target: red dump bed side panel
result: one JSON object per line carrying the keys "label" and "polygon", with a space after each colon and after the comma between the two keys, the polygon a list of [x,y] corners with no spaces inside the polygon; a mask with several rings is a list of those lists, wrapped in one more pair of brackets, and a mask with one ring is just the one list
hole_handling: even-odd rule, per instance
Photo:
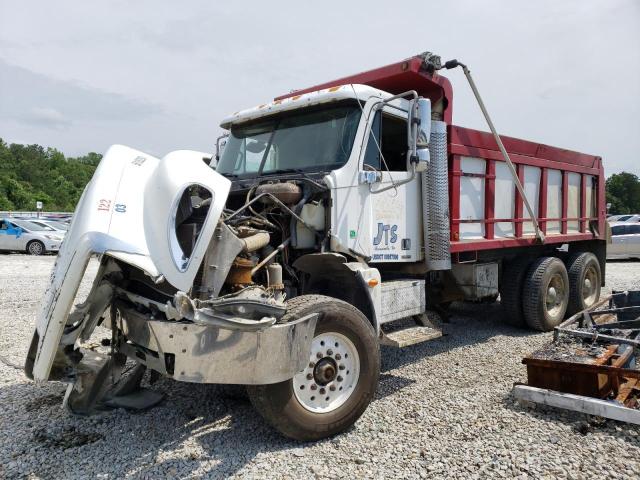
{"label": "red dump bed side panel", "polygon": [[[537,243],[531,231],[525,233],[523,226],[527,221],[523,200],[516,192],[511,202],[515,203],[512,215],[499,218],[496,214],[496,205],[507,200],[496,197],[496,167],[505,162],[491,133],[451,125],[448,130],[449,144],[449,191],[451,226],[451,249],[452,253],[531,245]],[[524,183],[526,170],[539,176],[538,194],[531,205],[537,212],[541,230],[545,233],[547,243],[565,243],[584,240],[605,239],[605,220],[606,212],[604,184],[605,180],[601,157],[594,156],[514,138],[500,136],[517,170],[519,179]],[[464,179],[475,178],[475,186],[483,187],[484,205],[482,217],[471,216],[466,212],[461,212],[461,196],[464,191]],[[512,235],[496,234],[497,224],[511,226]],[[465,162],[484,166],[484,171],[465,171]],[[561,185],[555,184],[554,191],[550,193],[549,180],[550,171],[552,176],[561,179]],[[556,203],[555,214],[547,213],[553,210],[548,202]],[[469,229],[480,233],[468,235]],[[561,199],[559,206],[557,201],[559,194]]]}

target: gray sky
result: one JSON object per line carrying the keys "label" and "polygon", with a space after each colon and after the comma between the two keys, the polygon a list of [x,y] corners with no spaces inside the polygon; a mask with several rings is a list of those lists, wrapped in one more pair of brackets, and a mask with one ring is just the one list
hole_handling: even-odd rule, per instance
{"label": "gray sky", "polygon": [[[427,50],[468,64],[500,133],[603,156],[607,174],[625,170],[640,174],[640,0],[555,0],[520,2],[510,0],[389,2],[385,1],[262,2],[162,1],[30,1],[0,0],[0,137],[9,142],[32,143],[55,147],[70,155],[104,151],[113,143],[125,144],[158,155],[184,148],[210,151],[220,130],[219,121],[231,112],[268,101],[278,94],[394,62]],[[454,124],[485,129],[484,122],[460,70],[445,73],[454,84]]]}

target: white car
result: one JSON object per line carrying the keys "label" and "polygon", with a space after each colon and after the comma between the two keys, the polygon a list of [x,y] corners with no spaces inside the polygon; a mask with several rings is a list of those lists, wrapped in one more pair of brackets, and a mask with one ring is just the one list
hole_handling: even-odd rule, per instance
{"label": "white car", "polygon": [[33,255],[40,255],[49,252],[57,252],[60,248],[64,236],[63,232],[58,231],[51,227],[34,223],[27,220],[8,218],[0,219],[0,250],[5,251],[23,251]]}
{"label": "white car", "polygon": [[640,215],[634,214],[624,214],[622,215],[614,215],[608,218],[607,219],[609,223],[620,222],[640,222]]}
{"label": "white car", "polygon": [[633,258],[640,259],[640,223],[624,221],[610,223],[611,228],[612,242],[607,248],[607,259],[626,259]]}
{"label": "white car", "polygon": [[56,220],[40,219],[27,219],[29,222],[46,227],[50,227],[59,232],[63,235],[68,231],[69,225],[62,222]]}

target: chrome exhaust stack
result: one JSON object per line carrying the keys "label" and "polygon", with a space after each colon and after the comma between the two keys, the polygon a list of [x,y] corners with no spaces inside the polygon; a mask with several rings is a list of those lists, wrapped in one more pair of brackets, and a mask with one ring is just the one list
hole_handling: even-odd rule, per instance
{"label": "chrome exhaust stack", "polygon": [[424,236],[425,263],[428,270],[449,270],[451,266],[450,245],[450,229],[448,187],[447,124],[442,121],[432,120],[429,146],[430,156],[430,164],[428,169],[422,173],[423,230]]}

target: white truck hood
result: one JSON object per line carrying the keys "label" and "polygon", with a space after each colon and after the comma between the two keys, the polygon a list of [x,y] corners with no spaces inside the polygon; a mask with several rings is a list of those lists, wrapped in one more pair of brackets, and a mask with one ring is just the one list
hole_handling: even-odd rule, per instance
{"label": "white truck hood", "polygon": [[[231,182],[210,168],[202,158],[206,155],[200,152],[180,151],[173,152],[160,159],[125,146],[115,145],[108,150],[86,188],[76,209],[72,223],[60,250],[36,323],[39,340],[33,371],[33,379],[39,382],[47,380],[73,304],[75,296],[90,257],[95,254],[107,254],[137,267],[159,281],[164,279],[179,290],[188,291],[191,287],[227,198]],[[175,236],[174,223],[178,203],[184,191],[194,184],[207,188],[212,194],[211,206],[187,265],[176,256],[177,241]],[[98,272],[92,293],[97,290],[102,272]]]}

